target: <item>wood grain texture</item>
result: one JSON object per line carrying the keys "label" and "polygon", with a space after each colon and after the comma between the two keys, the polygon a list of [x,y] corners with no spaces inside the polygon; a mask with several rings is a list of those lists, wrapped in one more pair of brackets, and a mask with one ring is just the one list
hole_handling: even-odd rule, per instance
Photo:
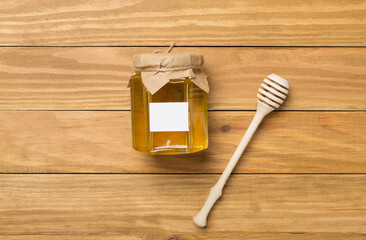
{"label": "wood grain texture", "polygon": [[206,198],[209,189],[217,179],[217,175],[94,175],[41,174],[43,175],[0,175],[0,234],[24,235],[41,234],[85,235],[104,234],[150,234],[181,234],[230,233],[292,233],[296,232],[366,234],[366,218],[365,203],[366,181],[365,175],[283,175],[275,174],[235,175],[231,177],[221,199],[216,205],[209,218],[209,223],[206,229],[197,228],[192,221],[192,217],[199,209]]}
{"label": "wood grain texture", "polygon": [[[366,239],[366,1],[340,0],[306,1],[274,0],[229,0],[174,1],[164,0],[62,0],[1,0],[0,5],[0,239],[9,240],[68,240],[235,240],[248,239],[343,240]],[[209,119],[210,147],[207,151],[185,156],[152,156],[136,152],[131,148],[130,95],[126,86],[132,71],[132,56],[138,53],[151,52],[175,40],[178,46],[172,51],[197,51],[205,56],[205,70],[210,80]],[[261,80],[272,72],[290,80],[291,92],[281,110],[297,110],[274,112],[261,125],[230,179],[222,197],[214,208],[207,229],[196,228],[191,220],[203,204],[211,187],[217,180],[251,121],[254,111],[230,111],[232,110],[256,110],[255,96]]]}
{"label": "wood grain texture", "polygon": [[[255,95],[260,84],[267,75],[274,72],[288,79],[290,83],[291,90],[288,98],[281,108],[287,110],[366,110],[366,48],[235,48],[176,48],[174,52],[185,51],[195,51],[203,53],[205,57],[204,67],[210,81],[209,110],[256,110]],[[0,48],[0,110],[38,110],[42,109],[53,110],[130,110],[130,93],[126,86],[132,71],[132,56],[137,53],[152,52],[155,48],[112,48]]]}
{"label": "wood grain texture", "polygon": [[[251,240],[259,240],[257,239],[266,240],[312,240],[316,239],[329,240],[355,240],[366,239],[366,235],[361,233],[306,233],[302,232],[284,233],[256,233],[238,232],[212,233],[208,231],[202,233],[191,233],[169,234],[137,234],[115,235],[111,234],[107,235],[103,234],[93,235],[41,235],[27,235],[26,240],[50,240],[48,239],[57,240],[101,240],[99,239],[108,240],[244,240],[242,239]],[[0,235],[0,239],[9,240],[24,240],[26,236],[18,235]]]}
{"label": "wood grain texture", "polygon": [[168,0],[151,1],[145,0],[87,0],[77,1],[67,0],[63,1],[25,0],[20,1],[8,0],[2,0],[0,6],[0,45],[57,46],[89,46],[93,45],[106,46],[166,45],[169,41],[176,40],[179,45],[212,46],[366,46],[366,1],[338,0],[334,1],[330,0],[317,1],[313,0],[300,1],[282,0],[259,0],[254,2],[249,0],[214,1],[208,0],[195,1],[193,0],[172,2]]}
{"label": "wood grain texture", "polygon": [[[8,112],[2,111],[0,117],[0,172],[7,173],[69,173],[73,172],[98,173],[221,173],[244,134],[255,112],[213,112],[209,114],[209,135],[210,143],[209,150],[195,154],[170,156],[153,156],[137,152],[131,146],[130,112],[81,111],[46,111],[42,112],[32,111],[12,111]],[[344,113],[332,112],[274,112],[265,119],[252,140],[236,169],[237,173],[366,173],[366,112],[348,112]]]}
{"label": "wood grain texture", "polygon": [[9,240],[24,240],[25,238],[28,240],[47,240],[51,239],[56,240],[101,240],[99,239],[108,240],[244,240],[242,239],[251,240],[259,240],[257,239],[266,240],[312,240],[316,239],[329,240],[355,240],[366,239],[366,235],[361,233],[306,233],[302,232],[284,233],[257,233],[237,232],[215,233],[210,233],[208,231],[204,233],[193,233],[171,234],[141,234],[111,235],[113,234],[107,235],[104,234],[100,235],[60,235],[27,235],[26,237],[21,235],[0,235],[0,239]]}

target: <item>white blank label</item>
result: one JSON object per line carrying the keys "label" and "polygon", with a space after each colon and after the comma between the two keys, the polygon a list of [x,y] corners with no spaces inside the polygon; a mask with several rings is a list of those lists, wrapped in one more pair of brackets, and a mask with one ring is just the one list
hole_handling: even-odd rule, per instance
{"label": "white blank label", "polygon": [[165,103],[149,103],[149,110],[150,132],[162,132],[189,131],[188,107],[188,102],[169,102]]}

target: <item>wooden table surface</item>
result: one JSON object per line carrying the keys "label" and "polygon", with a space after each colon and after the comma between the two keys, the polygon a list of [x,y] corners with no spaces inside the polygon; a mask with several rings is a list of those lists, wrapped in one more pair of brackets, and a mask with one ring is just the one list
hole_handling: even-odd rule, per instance
{"label": "wooden table surface", "polygon": [[[209,239],[220,240],[259,239],[329,239],[333,240],[366,239],[366,1],[338,0],[310,0],[302,1],[280,0],[203,0],[199,1],[139,0],[48,0],[1,0],[0,8],[0,240],[38,239],[177,240]],[[174,52],[195,51],[203,53],[211,90],[209,97],[209,150],[192,155],[178,156],[151,156],[136,152],[131,148],[130,95],[126,87],[132,71],[133,54],[165,49],[173,39],[177,42]],[[203,204],[211,187],[219,177],[253,117],[256,107],[256,92],[263,78],[270,73],[276,73],[289,80],[291,88],[288,99],[280,110],[269,115],[260,126],[224,190],[224,195],[214,208],[205,229],[197,228],[191,220]]]}

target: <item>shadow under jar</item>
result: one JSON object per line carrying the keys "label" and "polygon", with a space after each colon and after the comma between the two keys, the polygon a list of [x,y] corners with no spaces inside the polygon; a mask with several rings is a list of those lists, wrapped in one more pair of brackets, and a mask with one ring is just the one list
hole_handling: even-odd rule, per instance
{"label": "shadow under jar", "polygon": [[206,149],[208,146],[208,129],[207,98],[208,86],[207,77],[201,68],[203,63],[203,55],[196,53],[153,53],[151,54],[140,54],[134,56],[135,75],[132,76],[129,84],[131,92],[131,104],[133,147],[139,151],[152,154],[177,154],[192,153]]}

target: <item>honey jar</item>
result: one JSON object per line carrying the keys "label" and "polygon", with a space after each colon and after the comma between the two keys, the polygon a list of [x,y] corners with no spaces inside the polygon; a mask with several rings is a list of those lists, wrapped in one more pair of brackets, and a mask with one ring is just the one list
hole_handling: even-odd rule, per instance
{"label": "honey jar", "polygon": [[207,95],[209,88],[207,77],[202,69],[203,61],[203,56],[198,53],[191,53],[154,53],[138,54],[133,57],[135,72],[131,78],[129,84],[131,95],[131,105],[132,127],[133,145],[134,149],[145,153],[156,154],[179,154],[192,153],[206,149],[208,146],[208,130]]}

